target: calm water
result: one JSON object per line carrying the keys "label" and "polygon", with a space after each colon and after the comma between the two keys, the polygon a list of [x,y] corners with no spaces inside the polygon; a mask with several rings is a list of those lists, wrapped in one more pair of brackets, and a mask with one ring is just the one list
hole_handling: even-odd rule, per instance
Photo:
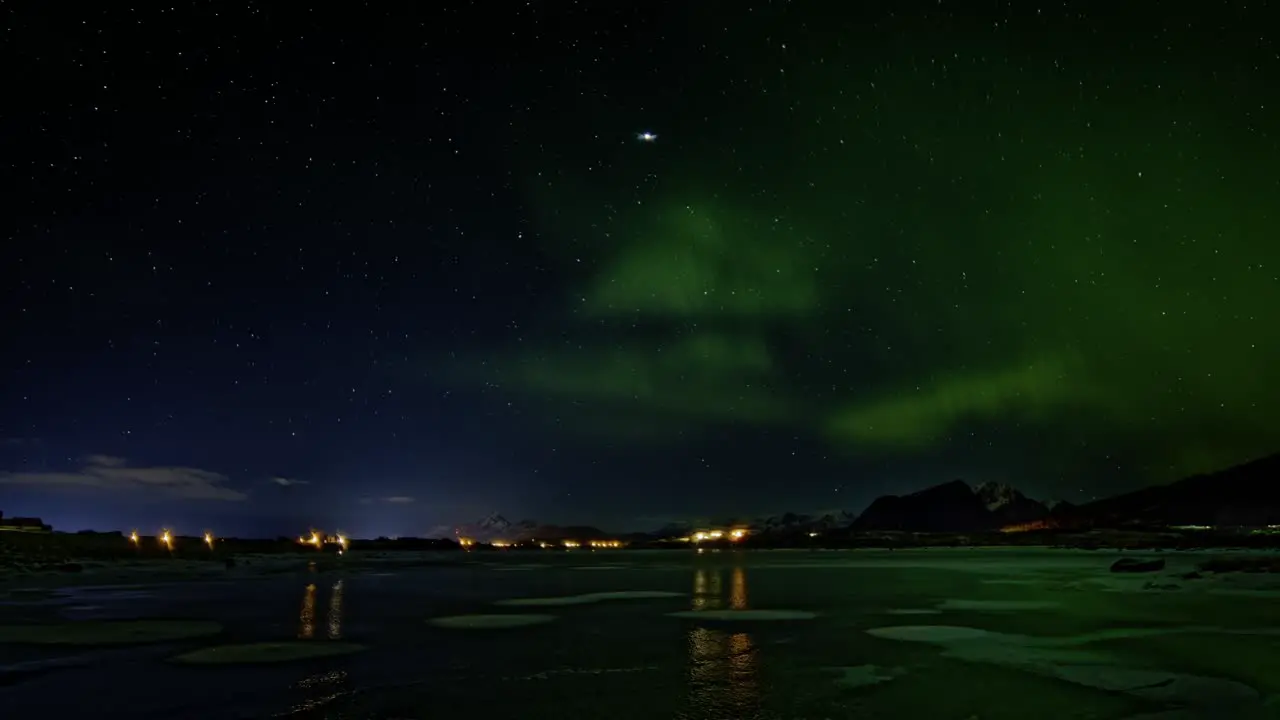
{"label": "calm water", "polygon": [[[29,605],[0,608],[7,613],[53,613],[70,618],[195,618],[216,620],[226,627],[226,638],[91,652],[0,645],[0,664],[72,654],[84,663],[0,686],[0,706],[38,708],[56,717],[189,718],[327,717],[332,718],[435,718],[465,714],[519,718],[1127,718],[1180,707],[1179,713],[1161,717],[1280,717],[1268,700],[1280,691],[1280,635],[1263,632],[1280,625],[1273,597],[1233,597],[1228,604],[1213,594],[1188,588],[1144,591],[1090,584],[1106,579],[1110,555],[1024,551],[938,551],[917,553],[640,553],[503,556],[469,566],[338,573],[306,573],[240,581],[81,591]],[[258,666],[188,667],[165,662],[176,653],[216,643],[291,640],[360,642],[368,650],[340,658]],[[953,626],[998,632],[999,644],[958,646],[878,637],[867,630],[906,625]],[[557,617],[546,624],[511,629],[461,630],[432,627],[431,617],[479,613],[546,613]],[[619,600],[561,607],[495,608],[504,599],[636,590],[680,593],[679,597]],[[666,613],[688,610],[766,609],[816,612],[814,619],[716,622],[672,618]],[[1078,667],[1099,662],[1140,686],[1151,670],[1172,673],[1160,692],[1108,686]],[[1238,633],[1171,632],[1192,625],[1227,623]],[[1210,678],[1196,700],[1185,697],[1195,678]],[[1085,647],[1072,638],[1099,631],[1105,634]]]}

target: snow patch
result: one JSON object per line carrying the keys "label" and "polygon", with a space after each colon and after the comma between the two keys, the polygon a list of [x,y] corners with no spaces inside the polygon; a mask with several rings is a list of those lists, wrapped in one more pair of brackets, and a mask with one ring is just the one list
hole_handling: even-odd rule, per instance
{"label": "snow patch", "polygon": [[132,620],[128,621],[89,621],[40,624],[6,625],[0,626],[0,643],[54,645],[124,645],[166,642],[216,635],[222,631],[222,626],[216,622],[180,620]]}
{"label": "snow patch", "polygon": [[351,654],[363,650],[363,646],[351,643],[333,642],[293,641],[289,642],[270,642],[215,646],[192,651],[172,658],[173,662],[184,664],[216,665],[231,664],[262,664],[295,661]]}
{"label": "snow patch", "polygon": [[449,629],[502,629],[531,626],[548,623],[554,620],[556,616],[540,614],[494,614],[492,615],[472,615],[450,616],[434,618],[429,621],[433,626]]}
{"label": "snow patch", "polygon": [[1015,611],[1036,610],[1056,608],[1060,606],[1058,602],[1046,601],[989,600],[948,599],[937,606],[939,610],[1007,611]]}
{"label": "snow patch", "polygon": [[1124,693],[1135,697],[1167,704],[1173,709],[1193,709],[1201,713],[1187,716],[1239,717],[1260,711],[1265,705],[1258,690],[1237,681],[1144,668],[1125,667],[1107,653],[1084,650],[1078,647],[1089,643],[1124,637],[1136,637],[1183,632],[1207,632],[1213,628],[1116,629],[1069,637],[1041,638],[992,632],[974,628],[951,626],[900,626],[869,629],[871,636],[903,641],[928,643],[941,646],[944,655],[961,660],[1003,666],[1100,690]]}
{"label": "snow patch", "polygon": [[868,664],[859,666],[845,667],[831,667],[825,669],[838,675],[834,682],[840,687],[853,689],[875,685],[890,681],[905,674],[905,670],[901,668],[885,668],[874,665]]}
{"label": "snow patch", "polygon": [[896,608],[887,610],[885,614],[896,615],[934,615],[941,614],[941,610],[926,608]]}
{"label": "snow patch", "polygon": [[704,620],[722,622],[746,621],[750,622],[759,621],[777,621],[806,620],[816,618],[816,614],[812,612],[795,610],[692,610],[669,613],[667,616],[686,619]]}
{"label": "snow patch", "polygon": [[662,591],[617,591],[615,592],[601,592],[570,596],[531,598],[517,598],[496,601],[495,605],[511,607],[548,607],[581,605],[613,600],[657,599],[664,598],[684,597],[684,593],[678,593]]}
{"label": "snow patch", "polygon": [[946,644],[959,641],[967,641],[987,639],[994,635],[988,631],[974,628],[954,626],[938,626],[922,625],[920,626],[898,626],[870,629],[865,632],[875,637],[911,642],[922,642],[940,644]]}

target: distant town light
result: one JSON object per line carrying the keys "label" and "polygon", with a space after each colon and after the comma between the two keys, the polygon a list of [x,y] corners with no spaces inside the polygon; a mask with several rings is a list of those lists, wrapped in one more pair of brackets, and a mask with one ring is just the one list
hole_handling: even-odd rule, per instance
{"label": "distant town light", "polygon": [[139,544],[140,540],[138,532],[135,530],[130,533],[129,539],[135,545]]}
{"label": "distant town light", "polygon": [[173,537],[170,531],[166,529],[162,531],[158,541],[169,550],[173,550]]}
{"label": "distant town light", "polygon": [[681,541],[691,541],[695,543],[710,540],[719,540],[727,538],[732,541],[740,540],[747,536],[748,531],[744,528],[738,528],[727,531],[718,529],[697,531],[686,538],[677,538]]}
{"label": "distant town light", "polygon": [[212,549],[214,545],[215,539],[211,531],[206,531],[204,534],[204,541],[209,548]]}

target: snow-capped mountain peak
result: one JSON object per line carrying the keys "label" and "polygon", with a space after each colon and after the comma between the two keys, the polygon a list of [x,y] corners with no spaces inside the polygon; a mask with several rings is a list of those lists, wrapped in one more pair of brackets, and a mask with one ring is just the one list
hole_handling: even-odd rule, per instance
{"label": "snow-capped mountain peak", "polygon": [[984,482],[975,489],[975,493],[983,502],[989,511],[995,511],[1016,501],[1023,496],[1019,491],[1008,485],[994,482]]}
{"label": "snow-capped mountain peak", "polygon": [[974,492],[980,500],[1002,525],[1022,523],[1042,519],[1048,512],[1048,508],[1043,504],[1026,496],[1016,489],[1008,485],[994,482],[987,482],[978,486]]}
{"label": "snow-capped mountain peak", "polygon": [[486,517],[477,524],[479,528],[495,532],[499,532],[507,530],[512,527],[512,523],[500,514],[496,512]]}

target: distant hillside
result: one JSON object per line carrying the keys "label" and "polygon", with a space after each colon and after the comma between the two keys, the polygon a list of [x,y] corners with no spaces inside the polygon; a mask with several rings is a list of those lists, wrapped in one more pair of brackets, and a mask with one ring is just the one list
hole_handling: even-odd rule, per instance
{"label": "distant hillside", "polygon": [[965,482],[957,480],[899,497],[894,495],[878,497],[854,522],[851,529],[855,532],[878,532],[889,531],[912,532],[971,532],[994,529],[999,526],[995,513],[989,509],[986,502]]}
{"label": "distant hillside", "polygon": [[791,512],[757,518],[745,523],[730,523],[734,525],[746,525],[753,535],[758,535],[775,537],[806,536],[812,533],[824,533],[848,527],[856,517],[845,511],[831,511],[818,514],[800,514]]}
{"label": "distant hillside", "polygon": [[[986,482],[974,488],[959,479],[906,495],[881,496],[856,517],[842,511],[810,515],[793,513],[712,523],[715,527],[732,525],[750,527],[751,536],[770,542],[847,531],[858,533],[893,532],[941,533],[975,533],[1014,527],[1029,529],[1052,527],[1076,529],[1185,525],[1238,526],[1280,525],[1280,453],[1217,472],[1198,475],[1167,485],[1154,486],[1078,506],[1065,502],[1047,504],[1029,498],[1009,485]],[[552,541],[567,539],[586,540],[608,538],[607,534],[594,527],[561,527],[526,521],[512,523],[496,513],[477,522],[451,529],[446,535],[466,537],[483,542],[502,540],[511,542],[534,539]],[[634,533],[635,540],[652,540],[687,535],[693,525],[679,524],[651,533]]]}
{"label": "distant hillside", "polygon": [[1049,512],[1045,505],[1029,498],[1010,486],[996,483],[984,483],[975,490],[963,481],[958,480],[904,496],[885,496],[878,499],[859,516],[840,509],[808,514],[790,512],[751,518],[730,518],[694,523],[673,524],[645,535],[653,539],[685,536],[698,527],[747,527],[752,538],[764,542],[790,542],[820,535],[830,537],[833,533],[898,531],[907,532],[975,532],[1042,520]]}
{"label": "distant hillside", "polygon": [[455,527],[449,535],[456,537],[468,538],[480,542],[504,541],[513,542],[532,540],[556,541],[565,539],[586,540],[607,538],[606,534],[597,528],[584,526],[575,526],[565,527],[541,524],[528,520],[512,523],[500,514],[494,513],[479,521]]}
{"label": "distant hillside", "polygon": [[1074,508],[1054,509],[1053,516],[1058,525],[1066,527],[1108,527],[1190,525],[1235,526],[1258,526],[1280,524],[1280,453],[1217,472],[1192,476],[1170,484],[1154,486],[1088,503]]}

